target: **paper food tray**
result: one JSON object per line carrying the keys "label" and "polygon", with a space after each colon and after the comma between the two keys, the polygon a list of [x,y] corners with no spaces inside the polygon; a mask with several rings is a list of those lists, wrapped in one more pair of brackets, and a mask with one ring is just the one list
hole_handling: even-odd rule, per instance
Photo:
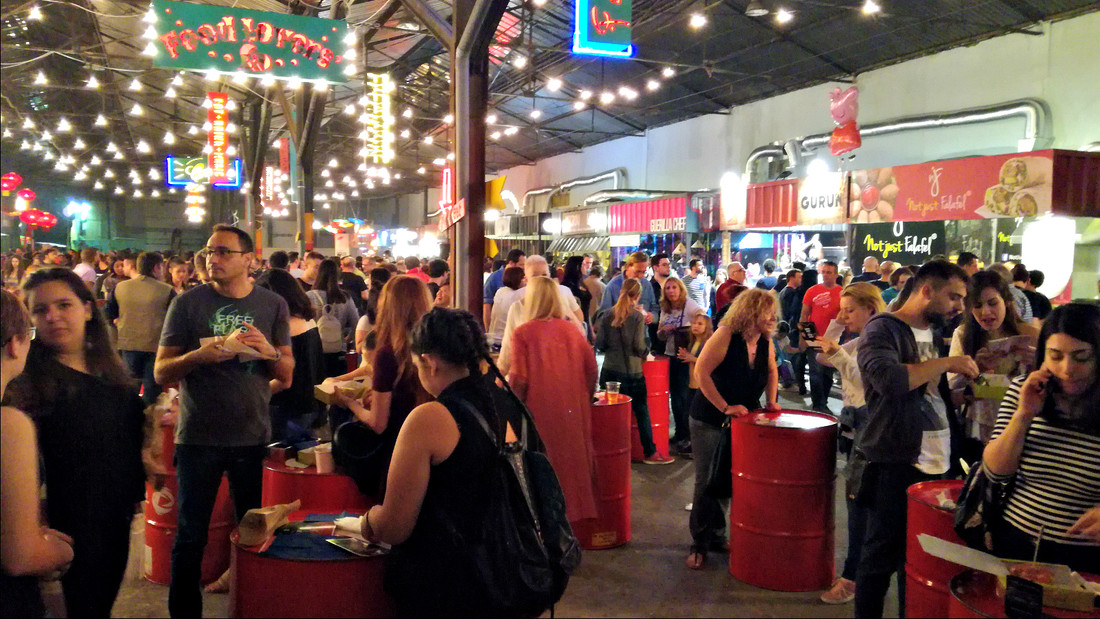
{"label": "paper food tray", "polygon": [[363,381],[331,381],[314,386],[314,398],[328,405],[336,404],[334,394],[337,387],[347,392],[351,392],[352,397],[358,398],[362,398],[368,387],[367,383]]}

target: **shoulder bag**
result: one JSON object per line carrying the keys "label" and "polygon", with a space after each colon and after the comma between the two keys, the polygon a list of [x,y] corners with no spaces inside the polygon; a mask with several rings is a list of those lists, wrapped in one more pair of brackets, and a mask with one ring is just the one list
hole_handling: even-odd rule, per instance
{"label": "shoulder bag", "polygon": [[986,471],[983,461],[974,464],[966,479],[957,503],[954,522],[954,529],[959,536],[969,547],[988,552],[993,550],[991,527],[1002,518],[1008,496],[1012,488],[1015,476],[1004,482],[994,481]]}

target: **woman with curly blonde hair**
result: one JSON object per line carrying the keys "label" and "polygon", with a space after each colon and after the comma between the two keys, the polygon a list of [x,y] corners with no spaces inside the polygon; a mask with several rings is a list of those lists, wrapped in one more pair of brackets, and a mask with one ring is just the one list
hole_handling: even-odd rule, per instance
{"label": "woman with curly blonde hair", "polygon": [[709,550],[726,550],[728,543],[722,537],[725,526],[723,499],[729,497],[730,488],[722,488],[723,492],[708,492],[707,484],[711,476],[712,460],[723,432],[727,432],[728,418],[745,415],[760,407],[760,395],[766,394],[766,410],[777,410],[778,372],[772,335],[777,323],[775,297],[767,291],[753,288],[742,292],[735,298],[718,328],[703,347],[695,366],[695,377],[700,387],[690,409],[690,426],[695,468],[695,489],[689,526],[693,541],[686,563],[690,569],[701,569]]}

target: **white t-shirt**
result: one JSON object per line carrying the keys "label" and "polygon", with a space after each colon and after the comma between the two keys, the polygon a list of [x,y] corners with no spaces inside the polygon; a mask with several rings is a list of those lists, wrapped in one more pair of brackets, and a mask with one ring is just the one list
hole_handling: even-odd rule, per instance
{"label": "white t-shirt", "polygon": [[71,269],[85,282],[94,284],[97,278],[97,273],[93,267],[82,262]]}
{"label": "white t-shirt", "polygon": [[490,345],[499,346],[503,339],[509,310],[514,303],[524,297],[521,289],[514,290],[506,286],[502,286],[495,294],[492,309],[488,336]]}
{"label": "white t-shirt", "polygon": [[[914,465],[921,472],[932,475],[944,474],[949,468],[950,450],[950,431],[945,404],[940,397],[936,383],[930,382],[925,387],[925,400],[926,406],[922,408],[922,439],[920,453]],[[925,362],[940,357],[934,343],[932,330],[911,328],[916,340],[920,361]]]}

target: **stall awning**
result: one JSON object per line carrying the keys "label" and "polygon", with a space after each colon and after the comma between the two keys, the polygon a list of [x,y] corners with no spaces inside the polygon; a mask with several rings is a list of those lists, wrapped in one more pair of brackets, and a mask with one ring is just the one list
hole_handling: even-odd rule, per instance
{"label": "stall awning", "polygon": [[610,251],[609,238],[605,236],[565,236],[555,239],[548,248],[548,251],[553,253],[572,254],[587,253],[601,251]]}

